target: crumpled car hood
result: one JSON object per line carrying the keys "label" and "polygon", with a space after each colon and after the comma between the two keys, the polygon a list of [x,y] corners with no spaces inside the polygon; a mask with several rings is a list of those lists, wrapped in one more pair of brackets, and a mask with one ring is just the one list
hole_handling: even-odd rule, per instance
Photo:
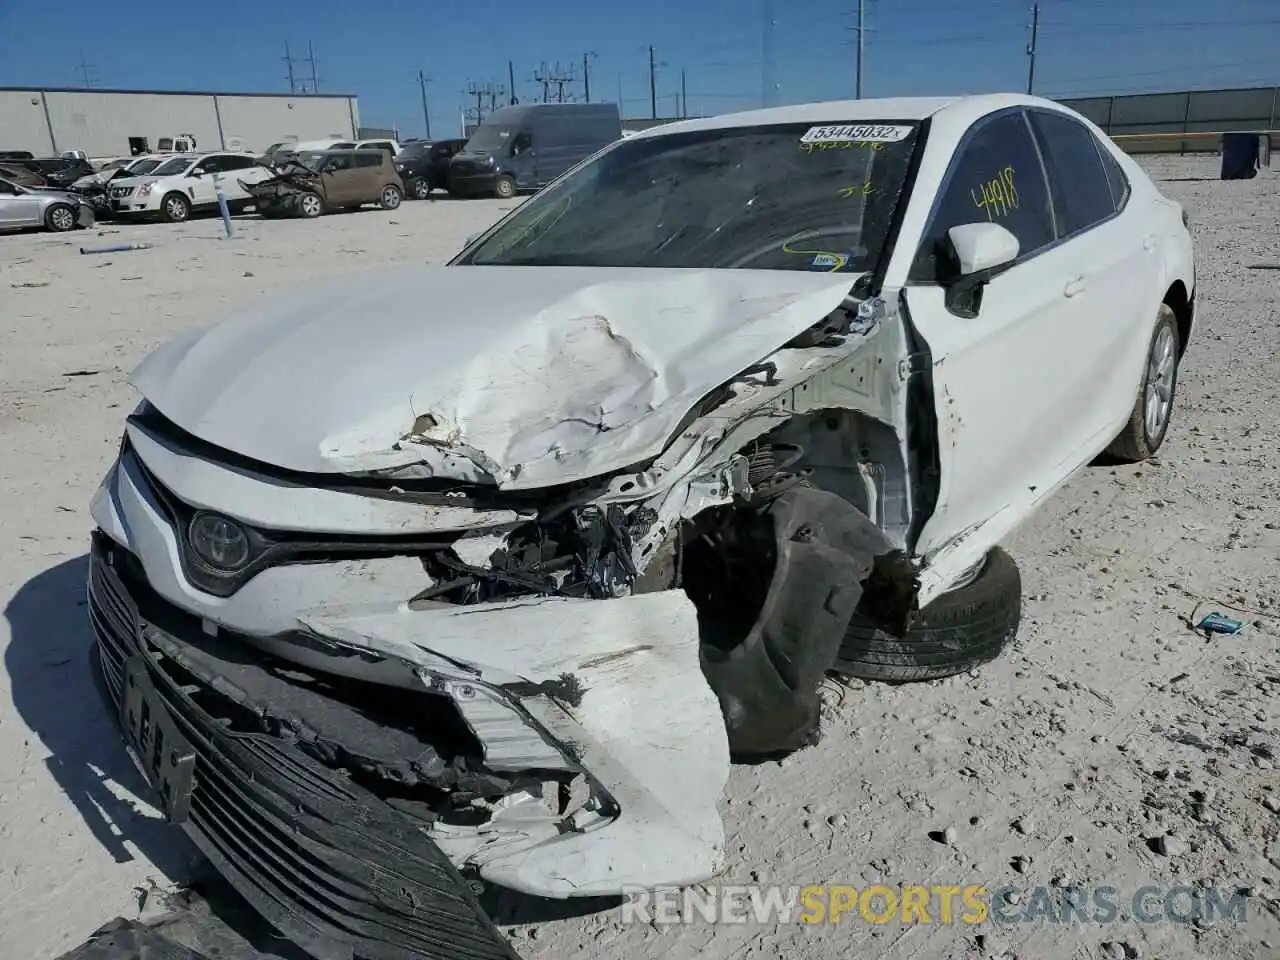
{"label": "crumpled car hood", "polygon": [[855,277],[790,271],[510,267],[411,267],[360,275],[263,302],[217,325],[181,335],[145,358],[131,381],[161,414],[197,437],[244,456],[290,470],[318,473],[361,473],[420,465],[422,474],[493,483],[507,489],[525,489],[597,476],[658,456],[687,412],[707,393],[779,348],[840,306]]}

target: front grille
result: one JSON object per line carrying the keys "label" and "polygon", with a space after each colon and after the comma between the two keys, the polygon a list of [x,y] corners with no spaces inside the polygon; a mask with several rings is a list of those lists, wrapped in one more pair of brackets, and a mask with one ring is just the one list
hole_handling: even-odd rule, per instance
{"label": "front grille", "polygon": [[319,960],[359,957],[373,960],[519,960],[486,917],[455,868],[418,825],[354,783],[315,762],[281,740],[258,733],[237,732],[198,705],[202,691],[173,677],[181,669],[158,654],[146,638],[161,631],[143,617],[127,586],[137,560],[95,532],[90,566],[89,607],[108,692],[118,714],[126,661],[143,662],[157,698],[195,754],[194,781],[184,830],[227,880],[272,924]]}

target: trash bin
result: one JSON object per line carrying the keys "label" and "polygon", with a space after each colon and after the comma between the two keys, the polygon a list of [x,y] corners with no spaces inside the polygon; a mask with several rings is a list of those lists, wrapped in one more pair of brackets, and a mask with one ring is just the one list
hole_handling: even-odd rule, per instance
{"label": "trash bin", "polygon": [[1260,142],[1258,133],[1244,133],[1235,132],[1222,134],[1222,163],[1220,176],[1221,180],[1250,179],[1256,177],[1259,166]]}

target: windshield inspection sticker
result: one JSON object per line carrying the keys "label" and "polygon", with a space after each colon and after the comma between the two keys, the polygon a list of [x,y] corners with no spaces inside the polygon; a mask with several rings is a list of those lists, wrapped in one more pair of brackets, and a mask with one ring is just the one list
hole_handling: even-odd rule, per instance
{"label": "windshield inspection sticker", "polygon": [[886,125],[828,125],[811,127],[801,138],[800,143],[851,143],[855,142],[868,143],[900,142],[910,134],[912,128],[908,126]]}

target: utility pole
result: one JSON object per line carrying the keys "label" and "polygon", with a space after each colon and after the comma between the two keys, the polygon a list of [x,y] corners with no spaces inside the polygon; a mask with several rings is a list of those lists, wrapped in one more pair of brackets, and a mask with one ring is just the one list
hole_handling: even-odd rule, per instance
{"label": "utility pole", "polygon": [[865,17],[865,0],[859,0],[858,7],[857,48],[857,65],[855,87],[855,99],[862,99],[864,51]]}
{"label": "utility pole", "polygon": [[93,65],[86,62],[85,56],[83,50],[80,51],[80,59],[77,68],[81,76],[84,87],[92,87],[94,84],[91,76],[91,72]]}
{"label": "utility pole", "polygon": [[688,118],[687,103],[686,71],[682,69],[681,72],[680,112],[682,118]]}
{"label": "utility pole", "polygon": [[623,103],[624,105],[622,74],[619,72],[617,76],[617,103],[620,115],[623,113]]}
{"label": "utility pole", "polygon": [[308,44],[308,61],[310,68],[312,86],[311,91],[313,94],[318,92],[317,63],[315,59],[311,41],[309,39]]}
{"label": "utility pole", "polygon": [[1034,3],[1032,9],[1032,20],[1030,30],[1030,40],[1027,47],[1027,54],[1029,58],[1029,67],[1027,87],[1027,94],[1031,94],[1033,90],[1035,74],[1035,64],[1037,40],[1039,3]]}
{"label": "utility pole", "polygon": [[543,93],[542,102],[546,103],[550,102],[550,93],[551,79],[545,62],[544,61],[534,73],[534,81],[541,84],[543,88]]}
{"label": "utility pole", "polygon": [[656,69],[655,54],[653,45],[649,45],[649,79],[651,98],[651,113],[653,119],[657,119],[656,75]]}
{"label": "utility pole", "polygon": [[466,92],[469,96],[473,96],[477,99],[475,108],[477,125],[483,121],[483,99],[487,92],[484,88],[477,84],[469,81],[468,88]]}
{"label": "utility pole", "polygon": [[513,61],[509,60],[508,63],[509,87],[510,92],[509,105],[515,105],[519,103],[516,95],[516,88],[514,76],[514,70]]}
{"label": "utility pole", "polygon": [[761,44],[761,107],[771,106],[775,82],[773,78],[774,55],[773,48],[773,30],[775,23],[772,6],[772,0],[763,0],[763,14]]}
{"label": "utility pole", "polygon": [[429,141],[431,138],[430,118],[426,86],[430,79],[424,75],[423,71],[419,70],[417,74],[418,80],[420,87],[425,133],[425,138]]}
{"label": "utility pole", "polygon": [[287,76],[290,93],[294,95],[297,91],[297,86],[294,71],[293,60],[287,40],[285,43],[285,57],[283,58],[287,67]]}
{"label": "utility pole", "polygon": [[589,103],[591,99],[590,86],[589,62],[591,57],[595,55],[593,52],[584,52],[582,61],[583,71],[584,97],[584,102]]}
{"label": "utility pole", "polygon": [[497,110],[497,100],[499,96],[504,96],[506,92],[504,87],[500,85],[496,87],[489,85],[485,88],[490,100],[490,112]]}

